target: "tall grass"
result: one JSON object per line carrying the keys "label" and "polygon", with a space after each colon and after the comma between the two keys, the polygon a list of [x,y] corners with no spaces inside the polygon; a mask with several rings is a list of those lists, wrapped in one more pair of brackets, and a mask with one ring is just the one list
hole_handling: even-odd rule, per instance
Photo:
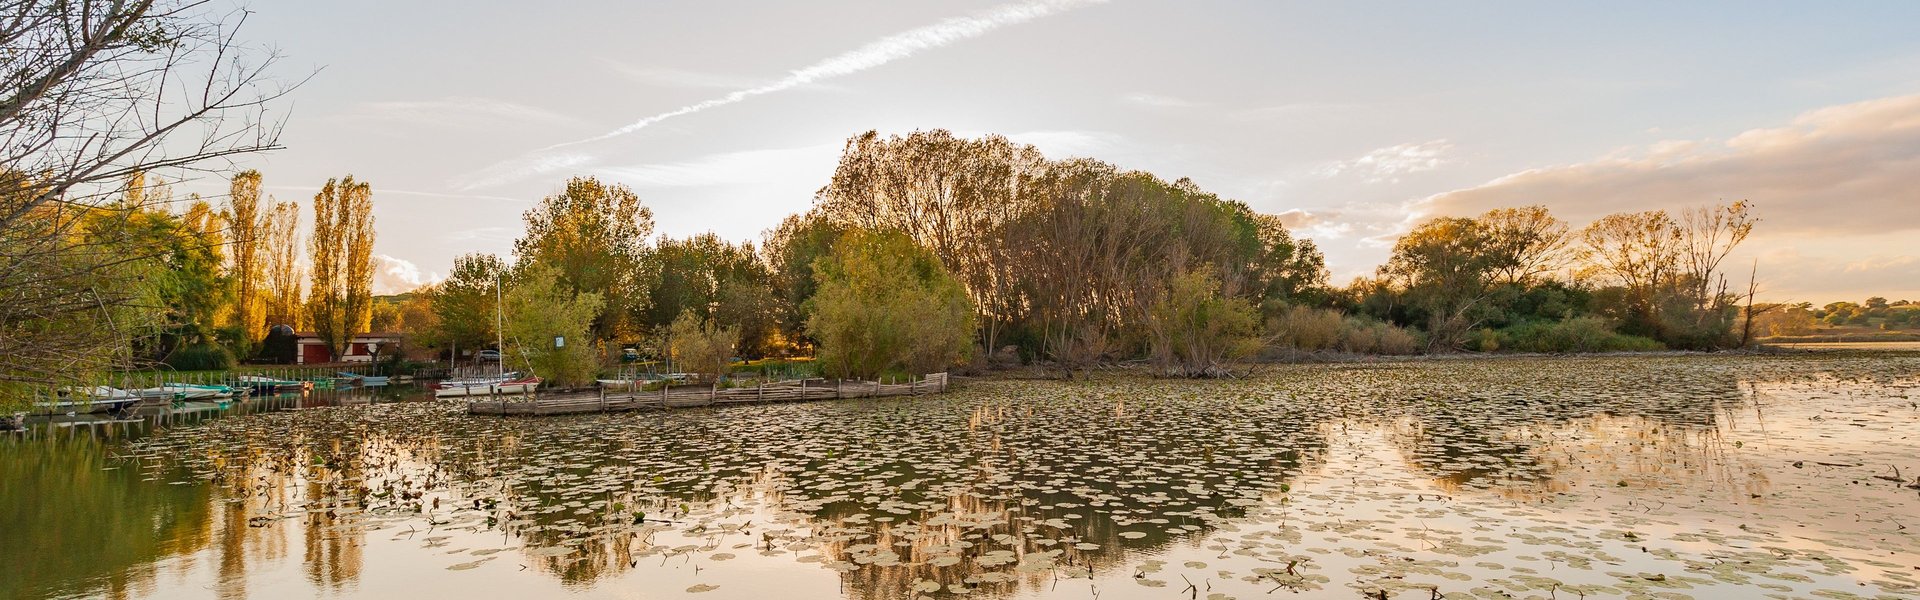
{"label": "tall grass", "polygon": [[1401,355],[1418,353],[1424,345],[1421,335],[1415,331],[1382,322],[1347,316],[1336,310],[1298,306],[1293,306],[1270,319],[1266,325],[1272,349],[1312,352],[1334,350],[1348,353]]}

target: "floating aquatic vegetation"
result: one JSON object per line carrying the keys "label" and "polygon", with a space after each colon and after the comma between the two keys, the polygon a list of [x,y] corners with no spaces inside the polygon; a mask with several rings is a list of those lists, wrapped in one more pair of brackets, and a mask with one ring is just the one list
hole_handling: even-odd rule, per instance
{"label": "floating aquatic vegetation", "polygon": [[[123,486],[208,486],[216,492],[189,501],[230,504],[238,526],[211,522],[203,533],[161,532],[201,540],[237,528],[263,539],[293,533],[307,538],[306,551],[279,555],[310,566],[305,585],[339,586],[385,564],[360,564],[358,547],[383,544],[382,556],[416,556],[414,578],[509,582],[535,577],[578,588],[637,585],[660,592],[752,597],[803,590],[865,598],[984,596],[1251,598],[1282,591],[1374,597],[1839,595],[1902,596],[1920,591],[1920,462],[1920,357],[1897,355],[1782,357],[1713,356],[1463,360],[1273,368],[1250,380],[1188,382],[1115,376],[1080,382],[978,381],[942,396],[529,419],[473,418],[451,403],[397,403],[258,414],[165,431],[113,449]],[[182,544],[175,553],[242,553],[234,560],[267,560],[238,546]]]}

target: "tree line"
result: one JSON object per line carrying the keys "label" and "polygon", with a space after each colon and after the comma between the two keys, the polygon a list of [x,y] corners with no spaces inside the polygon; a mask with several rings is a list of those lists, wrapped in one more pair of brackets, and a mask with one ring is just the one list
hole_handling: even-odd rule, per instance
{"label": "tree line", "polygon": [[1141,360],[1167,376],[1221,375],[1239,358],[1307,352],[1585,351],[1728,347],[1743,343],[1741,300],[1752,295],[1734,287],[1723,263],[1756,223],[1748,204],[1610,215],[1577,230],[1539,206],[1498,209],[1479,216],[1429,219],[1402,237],[1375,275],[1332,286],[1319,250],[1271,216],[1203,190],[1188,179],[1169,181],[1092,159],[1048,160],[1036,150],[993,135],[970,139],[935,130],[885,137],[871,131],[849,139],[837,167],[808,210],[788,217],[756,243],[730,243],[711,234],[652,238],[653,216],[630,189],[581,176],[525,213],[526,231],[510,260],[492,255],[461,256],[448,279],[413,296],[407,325],[428,346],[477,348],[492,345],[495,282],[553,281],[566,298],[594,295],[585,333],[606,355],[614,348],[639,347],[658,357],[816,355],[829,373],[854,376],[956,365],[1044,364],[1067,376],[1100,363]]}
{"label": "tree line", "polygon": [[9,402],[50,386],[88,383],[102,370],[165,362],[177,367],[217,367],[261,352],[274,324],[312,330],[339,355],[357,332],[402,328],[427,349],[480,348],[505,337],[513,359],[572,383],[586,379],[618,348],[636,347],[706,370],[721,370],[730,358],[812,354],[833,374],[861,376],[969,365],[1041,364],[1068,376],[1105,361],[1142,361],[1168,376],[1214,376],[1249,355],[1329,351],[1382,353],[1728,347],[1754,336],[1753,316],[1814,314],[1831,322],[1894,323],[1892,306],[1758,307],[1724,262],[1756,223],[1747,204],[1610,215],[1577,229],[1537,206],[1426,221],[1397,242],[1391,259],[1371,276],[1334,286],[1317,248],[1271,216],[1197,186],[1088,159],[1054,160],[997,135],[966,139],[941,130],[853,137],[809,209],[786,219],[755,243],[733,243],[714,236],[654,237],[652,214],[630,188],[575,177],[523,215],[527,227],[510,256],[463,255],[445,282],[398,298],[371,297],[372,188],[348,176],[326,182],[310,204],[312,223],[303,241],[300,206],[260,196],[260,173],[235,174],[224,203],[174,196],[159,172],[207,172],[212,164],[279,148],[276,105],[293,88],[270,76],[274,54],[235,42],[245,12],[222,14],[145,1],[39,0],[13,6],[10,32],[19,51],[0,55],[0,138],[9,159],[0,172],[0,393]]}

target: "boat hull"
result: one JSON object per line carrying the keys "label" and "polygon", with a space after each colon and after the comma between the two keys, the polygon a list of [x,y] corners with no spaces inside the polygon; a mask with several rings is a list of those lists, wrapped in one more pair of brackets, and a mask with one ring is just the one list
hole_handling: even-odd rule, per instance
{"label": "boat hull", "polygon": [[435,390],[435,397],[457,397],[503,395],[521,395],[533,392],[538,387],[538,382],[507,382],[496,384],[478,384],[442,387]]}

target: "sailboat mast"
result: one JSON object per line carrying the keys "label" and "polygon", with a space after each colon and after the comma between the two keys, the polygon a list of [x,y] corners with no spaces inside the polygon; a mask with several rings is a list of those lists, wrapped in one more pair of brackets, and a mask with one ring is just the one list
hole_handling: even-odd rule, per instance
{"label": "sailboat mast", "polygon": [[499,358],[493,362],[493,372],[502,375],[507,375],[507,323],[505,298],[499,289],[499,273],[493,273],[493,348],[499,348]]}

